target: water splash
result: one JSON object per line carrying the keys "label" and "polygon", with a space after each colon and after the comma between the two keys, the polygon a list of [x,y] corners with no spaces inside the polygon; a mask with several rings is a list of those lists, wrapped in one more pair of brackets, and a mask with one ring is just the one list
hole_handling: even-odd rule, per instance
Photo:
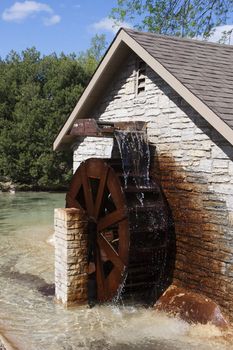
{"label": "water splash", "polygon": [[122,273],[123,279],[121,283],[122,284],[120,284],[115,297],[113,298],[112,302],[114,305],[118,305],[120,301],[123,305],[124,304],[123,301],[122,295],[124,294],[124,289],[125,287],[128,274],[128,272],[126,268],[124,268],[124,271]]}
{"label": "water splash", "polygon": [[[179,350],[228,350],[232,348],[232,334],[221,333],[216,327],[209,325],[190,325],[176,318],[148,309],[132,307],[106,306],[97,306],[93,308],[81,307],[66,309],[55,303],[53,297],[44,295],[38,291],[38,278],[44,279],[49,283],[54,283],[53,258],[53,248],[46,242],[53,228],[53,208],[61,206],[64,201],[64,195],[22,193],[16,194],[17,206],[10,206],[8,193],[0,196],[2,223],[0,230],[1,243],[0,250],[0,283],[2,287],[0,291],[0,332],[3,331],[8,339],[20,350],[103,350]],[[30,284],[23,279],[11,278],[8,274],[3,274],[4,266],[7,266],[8,271],[17,272],[24,275],[28,273],[35,275]],[[11,235],[6,236],[4,233],[6,224],[11,224]],[[31,210],[30,222],[23,218]],[[44,225],[39,225],[43,219],[44,217]],[[36,197],[36,201],[32,200]],[[5,217],[5,213],[9,214]]]}

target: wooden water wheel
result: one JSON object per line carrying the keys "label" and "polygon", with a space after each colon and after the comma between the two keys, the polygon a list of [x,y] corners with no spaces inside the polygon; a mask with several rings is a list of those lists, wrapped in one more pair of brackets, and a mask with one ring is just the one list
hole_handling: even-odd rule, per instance
{"label": "wooden water wheel", "polygon": [[88,217],[90,242],[89,247],[92,251],[96,268],[97,296],[98,301],[106,301],[114,299],[121,289],[124,281],[124,295],[140,295],[146,303],[155,300],[163,291],[168,282],[167,271],[169,263],[168,254],[169,239],[171,224],[167,203],[158,184],[150,180],[146,187],[140,185],[140,174],[128,173],[128,179],[126,184],[120,159],[101,159],[91,158],[81,164],[73,176],[66,199],[67,207],[83,208]]}

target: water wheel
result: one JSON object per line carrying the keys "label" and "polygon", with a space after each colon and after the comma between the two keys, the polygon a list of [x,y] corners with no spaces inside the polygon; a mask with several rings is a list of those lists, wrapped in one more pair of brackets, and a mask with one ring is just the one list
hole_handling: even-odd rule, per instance
{"label": "water wheel", "polygon": [[73,176],[66,199],[67,207],[74,207],[83,209],[87,213],[89,224],[89,249],[93,254],[97,286],[97,300],[102,301],[112,300],[122,288],[124,282],[124,294],[141,296],[144,301],[150,302],[157,298],[163,291],[168,281],[167,275],[168,261],[169,232],[171,228],[171,222],[167,203],[158,184],[151,180],[146,186],[140,186],[140,174],[129,173],[126,183],[122,168],[121,159],[99,159],[91,158],[81,164]]}

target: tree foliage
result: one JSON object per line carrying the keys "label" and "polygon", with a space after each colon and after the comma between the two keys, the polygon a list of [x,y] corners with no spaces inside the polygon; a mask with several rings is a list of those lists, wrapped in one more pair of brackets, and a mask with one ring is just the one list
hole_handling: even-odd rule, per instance
{"label": "tree foliage", "polygon": [[203,36],[204,38],[209,36],[213,28],[221,24],[225,24],[229,16],[232,15],[233,9],[233,0],[117,0],[117,7],[113,8],[112,15],[116,20],[124,21],[128,19],[137,23],[135,27],[139,29],[144,29],[149,31],[167,35],[174,35],[184,37],[190,37]]}
{"label": "tree foliage", "polygon": [[[53,142],[59,130],[71,112],[84,88],[87,84],[98,62],[101,42],[99,48],[78,56],[74,54],[68,55],[62,54],[58,56],[54,54],[42,57],[40,53],[34,48],[27,49],[20,54],[12,51],[4,60],[0,60],[0,176],[6,176],[15,182],[41,188],[52,188],[65,185],[71,176],[72,158],[71,152],[53,152],[52,147]],[[98,37],[95,42],[98,43]]]}

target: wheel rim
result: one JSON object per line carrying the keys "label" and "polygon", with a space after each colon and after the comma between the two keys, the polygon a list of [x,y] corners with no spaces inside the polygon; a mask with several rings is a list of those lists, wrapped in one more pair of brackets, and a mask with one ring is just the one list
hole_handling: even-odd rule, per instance
{"label": "wheel rim", "polygon": [[78,208],[83,210],[87,213],[88,220],[94,228],[95,232],[95,249],[94,253],[95,257],[97,289],[97,300],[104,301],[112,300],[116,295],[124,279],[124,275],[128,264],[129,246],[129,225],[125,201],[125,197],[118,177],[114,171],[104,160],[92,158],[82,163],[73,176],[69,190],[66,197],[66,206]]}

